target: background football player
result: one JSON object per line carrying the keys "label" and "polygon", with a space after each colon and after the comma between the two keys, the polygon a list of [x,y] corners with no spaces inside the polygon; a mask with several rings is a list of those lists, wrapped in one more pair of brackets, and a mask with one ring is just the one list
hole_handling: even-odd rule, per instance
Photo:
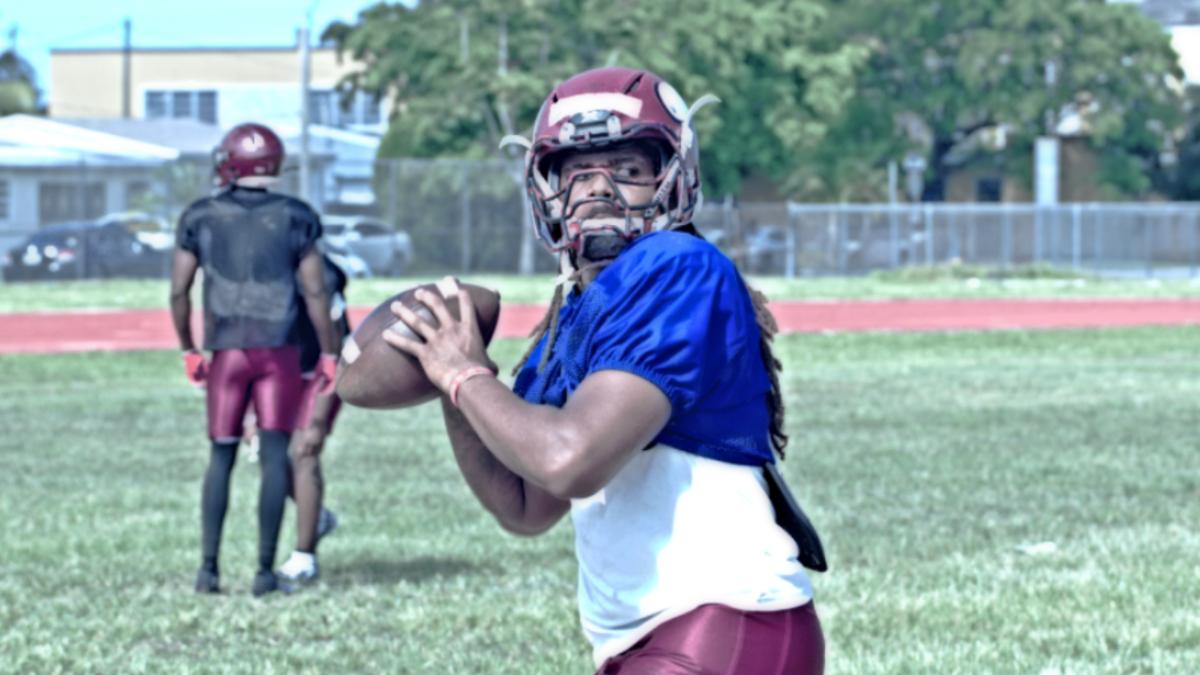
{"label": "background football player", "polygon": [[[299,311],[308,314],[322,346],[317,369],[323,388],[332,389],[340,340],[330,319],[330,299],[324,283],[322,258],[315,245],[322,232],[318,215],[302,201],[266,190],[281,171],[285,151],[279,137],[266,126],[245,123],[230,130],[214,152],[216,181],[223,189],[190,205],[180,217],[172,271],[170,305],[189,381],[205,386],[211,455],[202,490],[202,562],[195,584],[196,592],[219,592],[218,548],[228,501],[229,481],[249,400],[253,399],[260,430],[259,561],[251,592],[257,596],[282,588],[272,569],[289,481],[288,444],[300,407],[301,384],[298,348],[288,342]],[[204,348],[212,352],[211,361],[195,348],[190,323],[190,292],[197,270],[203,268]]]}

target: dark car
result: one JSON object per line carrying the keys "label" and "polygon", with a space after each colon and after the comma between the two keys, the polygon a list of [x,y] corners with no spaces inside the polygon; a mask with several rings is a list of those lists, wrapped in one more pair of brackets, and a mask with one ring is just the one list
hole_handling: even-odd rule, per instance
{"label": "dark car", "polygon": [[42,228],[8,251],[8,260],[4,268],[5,281],[130,277],[166,277],[170,266],[169,252],[146,244],[127,228],[116,222],[88,221],[52,225]]}

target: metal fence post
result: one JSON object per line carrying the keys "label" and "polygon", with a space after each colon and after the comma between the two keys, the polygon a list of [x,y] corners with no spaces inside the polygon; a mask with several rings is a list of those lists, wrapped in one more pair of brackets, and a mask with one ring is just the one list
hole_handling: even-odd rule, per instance
{"label": "metal fence post", "polygon": [[1011,204],[1006,202],[1002,208],[1002,260],[1003,268],[1007,270],[1011,267],[1012,261],[1012,223]]}
{"label": "metal fence post", "polygon": [[899,267],[899,253],[898,246],[899,242],[897,205],[894,202],[888,205],[889,223],[889,231],[890,249],[889,253],[890,265],[893,269]]}
{"label": "metal fence post", "polygon": [[786,230],[786,251],[787,257],[785,263],[785,274],[786,278],[791,279],[795,277],[796,273],[796,256],[797,258],[796,245],[797,237],[795,232],[796,226],[795,219],[789,214]]}
{"label": "metal fence post", "polygon": [[1198,256],[1200,252],[1200,211],[1193,213],[1193,222],[1194,226],[1191,231],[1191,253],[1190,258],[1191,260],[1189,276],[1193,279],[1197,278]]}
{"label": "metal fence post", "polygon": [[1034,216],[1034,225],[1033,258],[1032,262],[1036,264],[1041,262],[1043,251],[1042,243],[1043,237],[1043,217],[1044,207],[1039,205],[1035,207]]}
{"label": "metal fence post", "polygon": [[1081,204],[1075,202],[1072,206],[1072,267],[1077,270],[1080,268],[1081,254]]}
{"label": "metal fence post", "polygon": [[932,208],[932,204],[926,203],[924,209],[925,242],[926,264],[933,265],[934,247],[933,241],[934,239],[934,225]]}
{"label": "metal fence post", "polygon": [[465,274],[469,272],[471,253],[471,196],[467,173],[467,165],[464,161],[461,172],[461,182],[462,188],[460,198],[461,217],[460,228],[460,271]]}
{"label": "metal fence post", "polygon": [[839,274],[845,274],[846,270],[846,236],[844,224],[844,213],[841,205],[835,206],[835,241],[837,265]]}
{"label": "metal fence post", "polygon": [[1144,214],[1142,218],[1144,225],[1143,229],[1145,244],[1145,274],[1148,279],[1154,276],[1153,265],[1153,227],[1154,221],[1147,219]]}
{"label": "metal fence post", "polygon": [[977,251],[976,247],[977,231],[977,215],[973,210],[968,220],[967,245],[967,254],[964,256],[966,260],[973,262],[977,261]]}

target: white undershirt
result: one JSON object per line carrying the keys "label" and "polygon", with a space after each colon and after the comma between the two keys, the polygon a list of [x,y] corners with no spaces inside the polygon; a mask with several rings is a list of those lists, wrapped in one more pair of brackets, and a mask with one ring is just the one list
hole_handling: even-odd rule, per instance
{"label": "white undershirt", "polygon": [[800,606],[812,600],[811,582],[796,558],[797,544],[775,524],[761,469],[713,460],[662,445],[637,453],[601,491],[591,497],[572,501],[572,518],[576,532],[576,550],[579,563],[578,598],[582,627],[592,645],[596,666],[629,648],[654,628],[701,605],[714,603],[749,611],[776,611]]}

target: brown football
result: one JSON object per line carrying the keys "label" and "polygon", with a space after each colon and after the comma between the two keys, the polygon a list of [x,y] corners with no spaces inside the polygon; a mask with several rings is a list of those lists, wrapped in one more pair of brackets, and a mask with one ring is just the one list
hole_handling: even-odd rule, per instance
{"label": "brown football", "polygon": [[[337,393],[345,402],[358,407],[381,409],[413,406],[434,399],[440,392],[429,380],[417,360],[391,346],[380,335],[395,324],[410,337],[416,337],[408,327],[396,317],[390,308],[391,303],[398,300],[436,326],[438,322],[427,307],[414,299],[417,290],[424,288],[442,296],[451,315],[460,318],[458,301],[454,284],[444,282],[415,286],[389,298],[375,308],[347,338],[343,346],[336,386]],[[477,321],[485,343],[489,343],[497,324],[501,299],[496,291],[471,284],[459,283],[469,293],[475,307]]]}

